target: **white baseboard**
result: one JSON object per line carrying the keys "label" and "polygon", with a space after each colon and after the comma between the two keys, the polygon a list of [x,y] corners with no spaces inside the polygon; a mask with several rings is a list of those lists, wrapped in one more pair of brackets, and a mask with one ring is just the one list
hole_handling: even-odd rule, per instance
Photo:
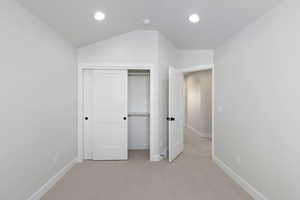
{"label": "white baseboard", "polygon": [[160,161],[166,158],[167,157],[168,149],[166,148],[159,154],[157,154],[153,156],[151,156],[150,160],[151,162],[155,162]]}
{"label": "white baseboard", "polygon": [[213,160],[224,172],[238,184],[247,192],[256,200],[268,200],[266,197],[251,185],[244,179],[241,177],[228,166],[225,163],[215,156],[214,155]]}
{"label": "white baseboard", "polygon": [[198,131],[198,130],[187,124],[186,126],[188,129],[202,137],[209,138],[211,138],[211,134],[207,133],[203,133]]}
{"label": "white baseboard", "polygon": [[42,196],[46,194],[61,178],[71,169],[72,169],[79,159],[75,158],[59,171],[57,174],[52,177],[33,194],[26,200],[38,200],[42,198]]}
{"label": "white baseboard", "polygon": [[152,157],[151,155],[150,161],[153,162],[157,162],[162,160],[160,159],[162,159],[160,155],[153,155]]}

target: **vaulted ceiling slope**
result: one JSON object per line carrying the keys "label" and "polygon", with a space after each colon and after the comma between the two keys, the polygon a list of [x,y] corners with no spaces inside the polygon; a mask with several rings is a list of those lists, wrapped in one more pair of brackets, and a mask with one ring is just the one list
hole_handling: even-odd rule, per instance
{"label": "vaulted ceiling slope", "polygon": [[[183,49],[213,49],[226,39],[256,18],[262,15],[268,10],[281,0],[179,0],[16,0],[30,10],[62,34],[75,45],[79,47],[117,35],[134,30],[154,29],[160,31],[174,43],[176,47]],[[200,24],[189,24],[188,15],[192,13],[198,13],[201,18]],[[102,11],[106,13],[107,17],[104,21],[98,22],[94,20],[93,15],[95,11]],[[147,25],[142,24],[145,18],[151,19],[151,23]]]}

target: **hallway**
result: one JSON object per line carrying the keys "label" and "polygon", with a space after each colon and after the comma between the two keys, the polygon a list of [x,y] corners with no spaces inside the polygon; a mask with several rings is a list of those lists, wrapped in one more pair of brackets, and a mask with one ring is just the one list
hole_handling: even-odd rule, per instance
{"label": "hallway", "polygon": [[77,165],[50,190],[41,200],[126,200],[151,200],[155,199],[176,200],[250,200],[249,195],[245,192],[219,169],[211,160],[210,140],[202,138],[186,129],[185,140],[185,151],[171,164],[165,161],[149,163],[148,158],[147,151],[135,151],[129,152],[130,159],[126,161],[86,161]]}

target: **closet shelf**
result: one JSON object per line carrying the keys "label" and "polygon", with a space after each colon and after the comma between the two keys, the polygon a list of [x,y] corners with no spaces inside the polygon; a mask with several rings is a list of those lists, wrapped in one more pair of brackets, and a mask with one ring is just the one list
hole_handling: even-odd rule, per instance
{"label": "closet shelf", "polygon": [[150,113],[144,112],[130,112],[132,113],[128,113],[129,118],[131,116],[150,116]]}

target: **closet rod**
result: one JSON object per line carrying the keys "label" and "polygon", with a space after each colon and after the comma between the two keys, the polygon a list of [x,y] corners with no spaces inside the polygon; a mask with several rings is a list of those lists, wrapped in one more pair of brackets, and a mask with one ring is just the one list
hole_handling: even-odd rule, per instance
{"label": "closet rod", "polygon": [[128,117],[135,116],[150,116],[150,113],[130,113],[129,112]]}
{"label": "closet rod", "polygon": [[150,76],[150,74],[148,73],[128,73],[128,76]]}

